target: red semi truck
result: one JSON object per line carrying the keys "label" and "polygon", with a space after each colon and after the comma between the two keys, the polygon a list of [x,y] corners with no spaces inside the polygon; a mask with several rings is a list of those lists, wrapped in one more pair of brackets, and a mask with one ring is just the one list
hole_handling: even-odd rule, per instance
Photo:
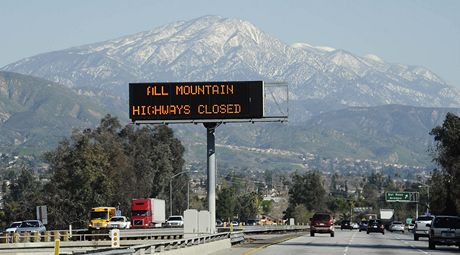
{"label": "red semi truck", "polygon": [[141,198],[139,199],[132,199],[131,206],[131,217],[132,223],[131,228],[146,228],[161,227],[165,220],[165,200],[158,199],[154,198]]}

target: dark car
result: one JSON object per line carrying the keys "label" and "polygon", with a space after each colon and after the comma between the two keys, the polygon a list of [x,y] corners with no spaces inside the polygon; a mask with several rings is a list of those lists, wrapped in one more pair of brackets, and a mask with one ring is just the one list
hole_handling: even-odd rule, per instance
{"label": "dark car", "polygon": [[350,220],[342,220],[341,225],[341,230],[346,229],[353,229],[352,225]]}
{"label": "dark car", "polygon": [[219,219],[217,219],[216,222],[216,227],[223,227],[224,225],[224,223]]}
{"label": "dark car", "polygon": [[331,214],[327,213],[315,213],[311,219],[310,217],[310,236],[314,236],[316,232],[317,233],[329,233],[331,237],[334,237],[334,231],[333,218]]}
{"label": "dark car", "polygon": [[359,225],[359,230],[360,232],[364,230],[365,231],[367,231],[368,223],[368,221],[361,221]]}
{"label": "dark car", "polygon": [[431,224],[426,224],[427,227],[429,227],[429,249],[435,249],[436,245],[454,245],[458,246],[460,251],[460,217],[452,216],[435,216]]}
{"label": "dark car", "polygon": [[249,226],[254,226],[258,225],[258,221],[254,219],[250,219],[246,221],[246,225]]}
{"label": "dark car", "polygon": [[371,220],[369,220],[367,228],[367,234],[369,234],[371,232],[379,232],[383,234],[385,233],[383,222],[382,224],[381,220],[375,219]]}

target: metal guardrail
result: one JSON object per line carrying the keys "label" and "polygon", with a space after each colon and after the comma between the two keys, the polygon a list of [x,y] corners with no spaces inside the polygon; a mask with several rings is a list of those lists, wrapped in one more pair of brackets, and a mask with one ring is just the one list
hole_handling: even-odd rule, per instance
{"label": "metal guardrail", "polygon": [[230,232],[230,240],[232,244],[243,242],[245,238],[244,233],[245,232],[239,231],[235,232]]}
{"label": "metal guardrail", "polygon": [[[107,229],[106,232],[91,233],[83,230],[70,232],[67,230],[56,230],[52,231],[47,231],[44,233],[7,233],[0,235],[0,243],[20,243],[51,242],[57,239],[64,241],[82,241],[105,240],[109,240],[109,233]],[[183,237],[184,233],[182,228],[162,228],[158,229],[124,229],[120,230],[120,239],[123,240],[150,239],[158,240],[171,239],[180,239]],[[309,226],[269,225],[259,225],[257,226],[251,226],[218,228],[218,232],[240,232],[248,234],[251,233],[276,232],[285,231],[294,231],[307,230]]]}
{"label": "metal guardrail", "polygon": [[[61,230],[47,231],[43,233],[34,232],[32,233],[4,233],[0,235],[0,243],[27,243],[31,242],[35,243],[42,242],[52,242],[57,239],[64,241],[82,241],[105,240],[110,240],[109,235],[109,229],[105,231],[100,231],[96,233],[91,233],[87,231],[74,231],[70,232],[67,230]],[[120,238],[125,240],[144,239],[179,239],[183,237],[183,229],[179,228],[169,228],[165,229],[129,229],[120,231]]]}
{"label": "metal guardrail", "polygon": [[230,233],[220,233],[216,234],[199,236],[190,238],[175,240],[165,241],[153,244],[148,244],[132,246],[128,248],[109,249],[92,251],[87,251],[79,253],[77,252],[72,254],[82,254],[105,255],[113,255],[128,254],[133,255],[150,254],[189,247],[193,246],[230,238]]}

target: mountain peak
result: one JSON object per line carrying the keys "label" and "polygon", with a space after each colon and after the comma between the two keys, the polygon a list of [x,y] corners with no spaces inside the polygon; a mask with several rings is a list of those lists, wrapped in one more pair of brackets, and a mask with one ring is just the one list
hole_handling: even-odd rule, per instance
{"label": "mountain peak", "polygon": [[327,52],[331,52],[336,50],[337,49],[327,46],[313,46],[307,43],[304,43],[300,42],[298,43],[294,43],[290,45],[291,47],[301,49],[313,49],[322,51]]}
{"label": "mountain peak", "polygon": [[69,86],[84,87],[101,90],[113,95],[126,98],[126,84],[130,82],[153,81],[255,80],[285,81],[290,84],[290,99],[297,102],[299,106],[306,105],[308,100],[319,100],[342,106],[366,106],[388,104],[400,104],[420,106],[460,106],[460,94],[433,73],[425,68],[388,63],[373,55],[361,57],[342,49],[335,49],[328,47],[318,47],[305,43],[297,43],[290,46],[265,33],[249,22],[236,18],[226,18],[218,16],[204,16],[191,20],[171,23],[152,30],[102,42],[44,54],[28,58],[7,66],[3,69],[46,78]]}

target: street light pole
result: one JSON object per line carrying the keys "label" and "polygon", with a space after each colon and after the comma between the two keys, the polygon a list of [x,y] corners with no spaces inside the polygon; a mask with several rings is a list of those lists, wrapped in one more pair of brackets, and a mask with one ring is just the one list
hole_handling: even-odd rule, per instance
{"label": "street light pole", "polygon": [[[172,203],[172,182],[173,178],[185,173],[190,172],[188,171],[182,171],[170,177],[169,190],[169,195],[170,201],[169,199],[170,205],[170,217],[172,214],[172,208],[173,210]],[[189,207],[189,190],[190,180],[188,180],[187,199],[187,210]]]}
{"label": "street light pole", "polygon": [[427,189],[427,196],[428,200],[426,204],[428,212],[430,211],[430,186],[426,184],[421,184],[418,186],[419,188],[426,187]]}

